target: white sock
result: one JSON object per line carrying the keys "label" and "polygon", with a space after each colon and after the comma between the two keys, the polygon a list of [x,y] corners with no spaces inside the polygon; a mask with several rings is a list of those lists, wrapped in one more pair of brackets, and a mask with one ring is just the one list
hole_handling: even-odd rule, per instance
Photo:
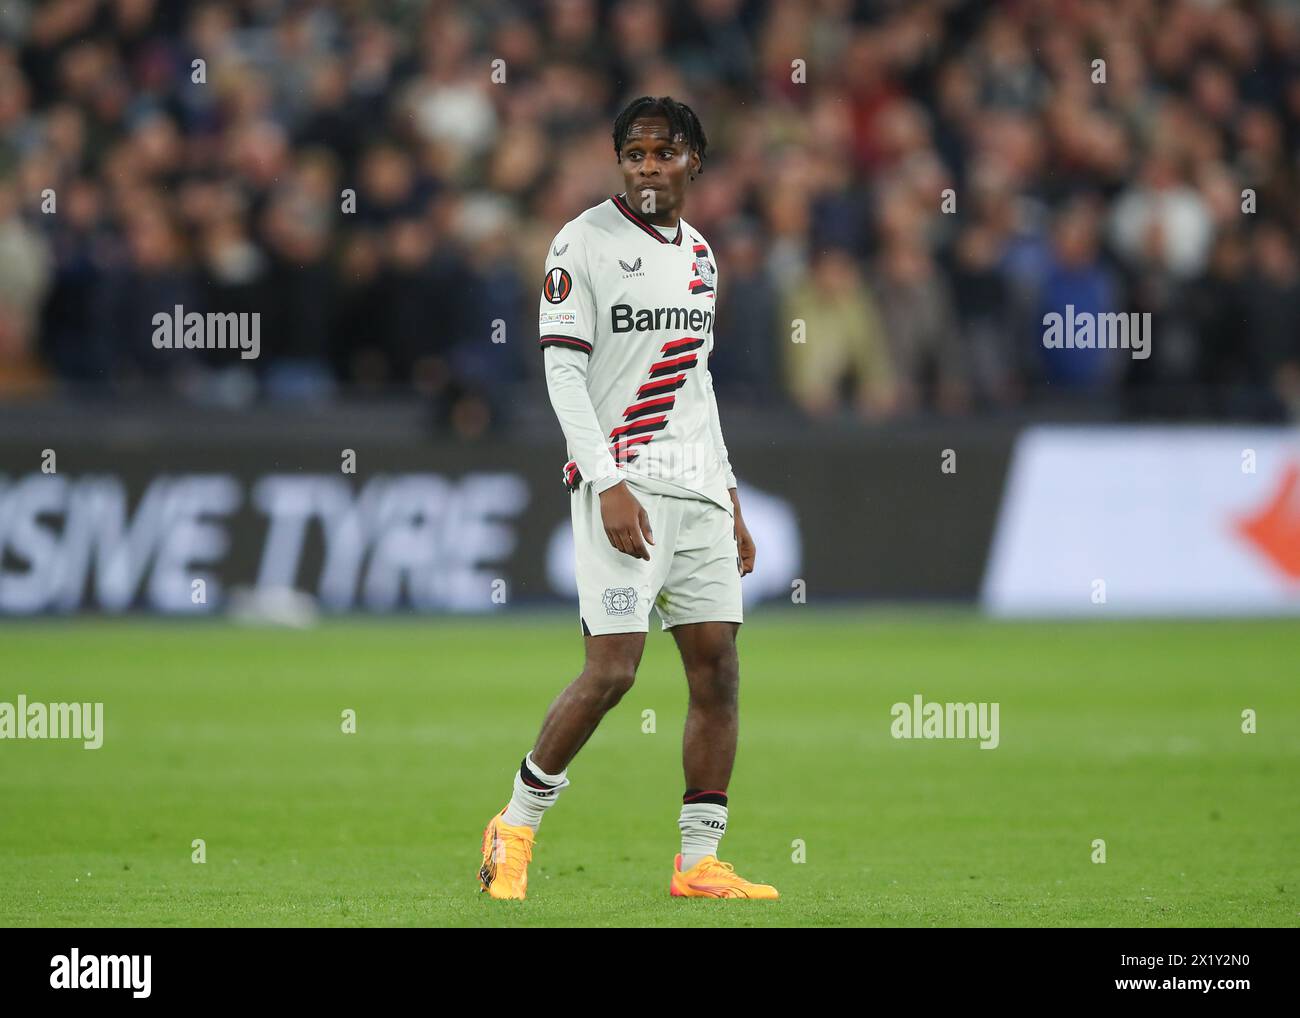
{"label": "white sock", "polygon": [[689,869],[706,856],[716,856],[719,843],[726,829],[728,807],[714,803],[693,803],[682,805],[679,823],[682,835],[682,871]]}
{"label": "white sock", "polygon": [[[514,791],[503,818],[505,823],[514,826],[528,826],[536,832],[546,811],[556,801],[559,791],[568,786],[567,769],[556,775],[549,775],[534,763],[530,750],[514,777]],[[523,778],[525,767],[529,774],[548,787],[539,789],[526,783]]]}

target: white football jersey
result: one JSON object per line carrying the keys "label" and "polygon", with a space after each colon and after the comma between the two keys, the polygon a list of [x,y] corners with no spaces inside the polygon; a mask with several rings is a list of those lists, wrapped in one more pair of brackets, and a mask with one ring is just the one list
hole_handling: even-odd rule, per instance
{"label": "white football jersey", "polygon": [[[559,230],[548,252],[539,310],[539,343],[586,354],[586,386],[605,441],[619,475],[652,491],[711,500],[732,511],[728,489],[736,485],[721,434],[707,361],[713,350],[717,267],[709,244],[684,218],[669,232],[648,223],[621,193],[582,213]],[[580,462],[596,463],[591,451],[570,449],[563,476],[571,491],[584,480],[577,468]]]}

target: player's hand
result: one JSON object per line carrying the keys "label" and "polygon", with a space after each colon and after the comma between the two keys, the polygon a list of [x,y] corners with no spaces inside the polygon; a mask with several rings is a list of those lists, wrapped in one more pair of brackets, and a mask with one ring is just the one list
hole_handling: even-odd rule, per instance
{"label": "player's hand", "polygon": [[737,507],[735,514],[735,535],[739,556],[740,576],[745,575],[753,571],[756,549],[753,539]]}
{"label": "player's hand", "polygon": [[611,545],[623,553],[649,561],[650,555],[645,543],[654,544],[648,514],[632,493],[625,482],[620,482],[600,493],[602,520]]}

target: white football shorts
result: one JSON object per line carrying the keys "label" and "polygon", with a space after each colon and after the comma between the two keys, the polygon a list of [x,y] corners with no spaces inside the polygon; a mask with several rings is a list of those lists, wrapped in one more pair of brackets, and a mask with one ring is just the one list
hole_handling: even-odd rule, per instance
{"label": "white football shorts", "polygon": [[646,543],[650,561],[628,555],[613,546],[605,532],[599,497],[588,483],[570,496],[581,629],[586,636],[649,631],[649,610],[653,603],[665,631],[679,624],[713,621],[743,622],[740,563],[732,514],[715,502],[648,492],[628,479],[629,488],[648,513],[654,544]]}

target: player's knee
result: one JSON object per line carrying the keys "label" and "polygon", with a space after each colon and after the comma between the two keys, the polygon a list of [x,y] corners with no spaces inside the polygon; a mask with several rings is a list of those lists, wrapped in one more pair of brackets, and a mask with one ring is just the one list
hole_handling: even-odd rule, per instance
{"label": "player's knee", "polygon": [[588,685],[600,699],[607,709],[615,706],[634,685],[636,670],[635,665],[630,662],[620,661],[612,661],[589,664],[585,671],[585,675]]}
{"label": "player's knee", "polygon": [[688,683],[692,700],[698,704],[709,706],[727,706],[735,704],[738,698],[739,682],[738,658],[733,648],[720,648],[717,652],[701,655],[692,661],[687,670]]}

